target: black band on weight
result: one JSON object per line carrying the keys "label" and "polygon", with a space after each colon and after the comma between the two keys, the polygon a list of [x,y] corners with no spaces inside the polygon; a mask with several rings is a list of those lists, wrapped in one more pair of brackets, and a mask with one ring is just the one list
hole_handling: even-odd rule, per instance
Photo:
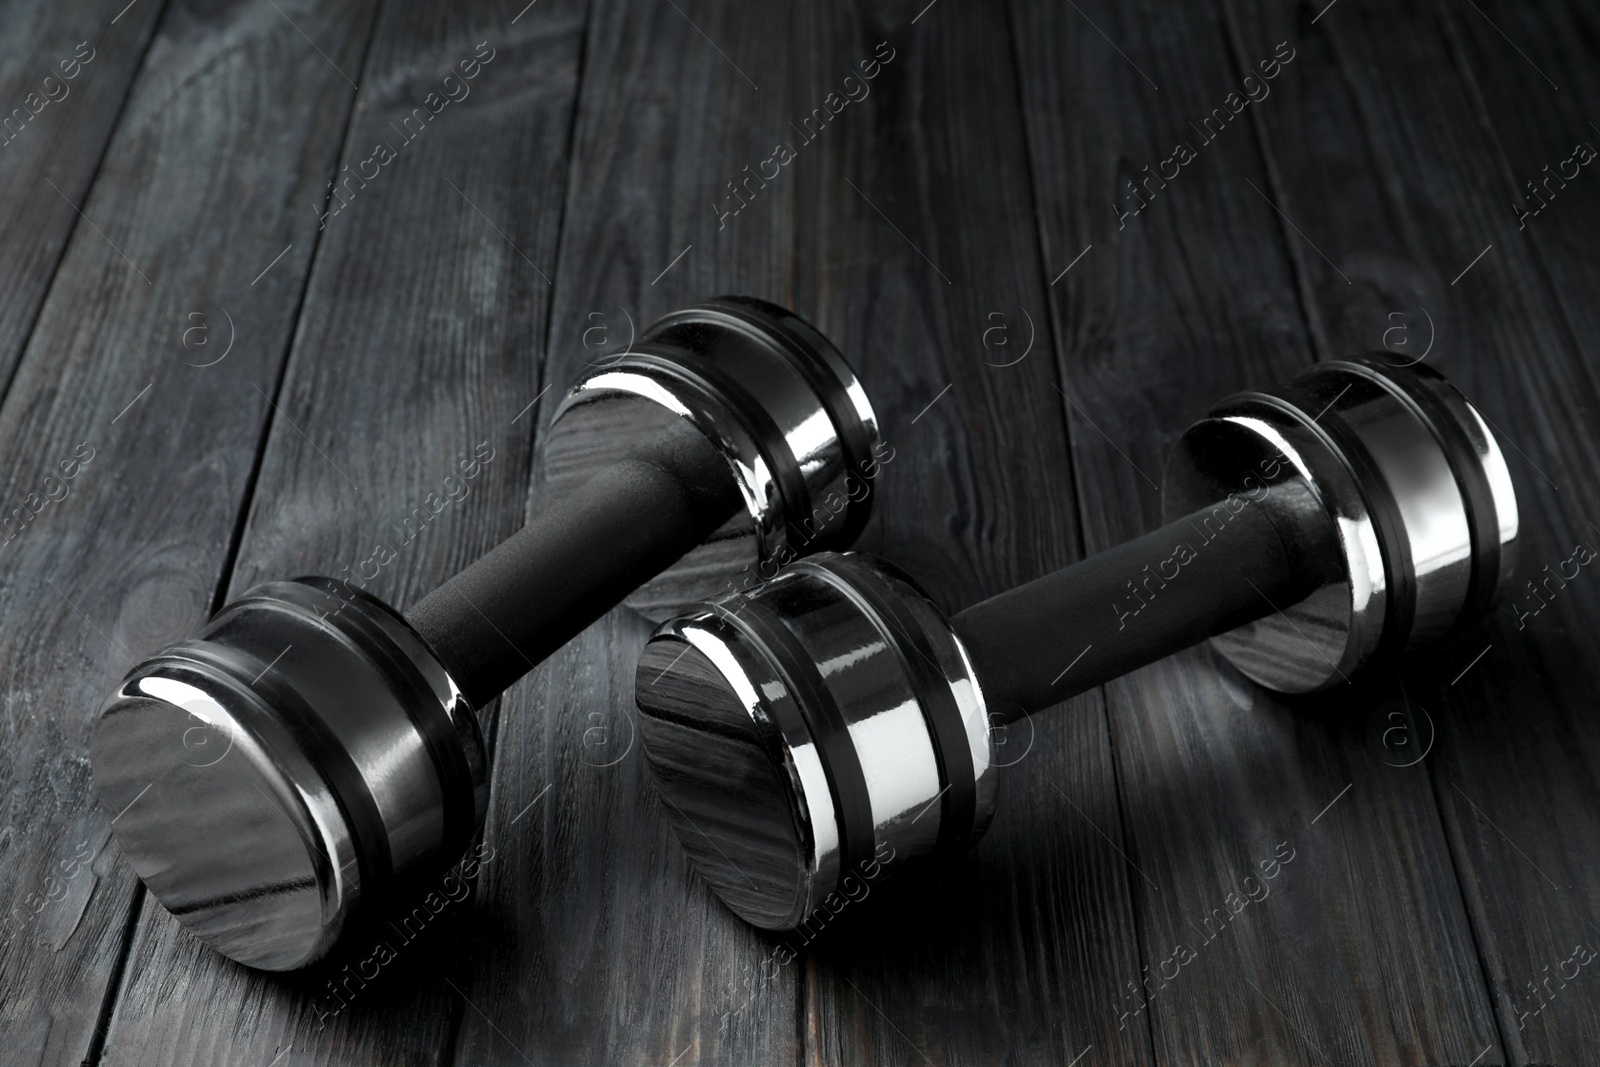
{"label": "black band on weight", "polygon": [[[439,779],[442,811],[441,840],[444,849],[464,848],[477,829],[477,814],[471,774],[453,726],[430,697],[430,686],[410,658],[395,647],[393,641],[360,610],[338,612],[338,631],[361,650],[366,661],[385,675],[386,689],[397,697],[406,716],[422,738]],[[369,608],[392,616],[399,625],[412,629],[400,614],[370,594],[338,580],[318,577],[305,580],[307,585],[336,597],[364,602]],[[340,593],[333,587],[344,586],[346,593]],[[417,642],[426,647],[419,635]]]}
{"label": "black band on weight", "polygon": [[[259,714],[261,703],[273,710],[265,715],[284,728],[303,752],[317,754],[316,770],[328,786],[350,829],[363,890],[368,892],[387,883],[394,873],[389,836],[372,792],[343,742],[293,686],[280,681],[284,672],[268,670],[270,664],[233,648],[221,656],[210,643],[195,642],[183,649],[184,658],[212,670],[238,695],[238,706]],[[246,685],[242,672],[248,668],[255,678]],[[323,851],[322,855],[332,867],[337,862]],[[304,610],[295,602],[294,609]]]}
{"label": "black band on weight", "polygon": [[[939,847],[960,852],[971,842],[976,810],[976,779],[971,750],[960,708],[921,624],[905,606],[904,595],[890,588],[869,566],[840,566],[851,557],[812,560],[810,565],[838,575],[838,588],[865,610],[895,652],[913,685],[919,707],[927,723],[942,784]],[[897,575],[915,590],[909,578]]]}
{"label": "black band on weight", "polygon": [[1472,559],[1460,614],[1439,640],[1448,641],[1476,623],[1488,609],[1496,591],[1501,562],[1498,508],[1483,464],[1460,419],[1420,375],[1396,375],[1379,357],[1364,357],[1351,361],[1388,388],[1402,402],[1413,408],[1420,420],[1428,426],[1440,447],[1466,503]]}
{"label": "black band on weight", "polygon": [[[1341,458],[1356,479],[1376,532],[1385,573],[1386,597],[1384,626],[1372,659],[1386,659],[1405,648],[1415,619],[1416,591],[1409,539],[1404,529],[1398,506],[1387,480],[1377,469],[1369,451],[1358,434],[1345,423],[1338,410],[1326,410],[1316,418],[1311,418],[1296,404],[1270,392],[1261,394],[1298,420],[1311,432],[1322,436],[1333,453]],[[1349,372],[1344,368],[1328,368],[1327,373]]]}
{"label": "black band on weight", "polygon": [[874,856],[876,845],[871,800],[858,754],[844,716],[806,648],[773,611],[758,602],[746,599],[736,613],[718,609],[717,616],[741,630],[768,654],[783,683],[791,693],[808,730],[819,751],[832,798],[840,840],[840,878],[863,869]]}
{"label": "black band on weight", "polygon": [[[870,481],[863,472],[872,460],[872,436],[859,418],[844,386],[836,376],[823,370],[818,364],[834,347],[822,335],[797,315],[782,307],[749,297],[723,297],[716,301],[718,310],[736,317],[767,339],[778,342],[777,346],[787,360],[818,395],[834,424],[846,463],[845,479],[853,477]],[[844,524],[824,547],[842,548],[854,542],[868,519],[870,509],[863,505],[872,498],[870,493],[861,501],[851,501]]]}
{"label": "black band on weight", "polygon": [[[685,348],[674,347],[670,357],[637,350],[630,357],[630,362],[656,369],[693,384],[725,406],[730,413],[747,427],[759,444],[783,440],[784,435],[765,407],[717,363]],[[783,506],[786,542],[788,526],[799,516],[810,517],[812,504],[803,473],[796,465],[766,446],[760,450],[768,465]],[[770,556],[778,546],[763,544],[763,554]]]}

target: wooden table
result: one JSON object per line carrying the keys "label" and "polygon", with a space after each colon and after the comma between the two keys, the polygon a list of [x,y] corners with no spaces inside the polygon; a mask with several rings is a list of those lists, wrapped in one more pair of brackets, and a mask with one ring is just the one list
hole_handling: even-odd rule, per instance
{"label": "wooden table", "polygon": [[[1283,0],[833,3],[317,0],[15,0],[0,14],[0,490],[0,670],[6,701],[0,772],[0,1037],[6,1064],[1236,1064],[1600,1063],[1600,568],[1568,562],[1599,546],[1600,174],[1575,145],[1600,146],[1600,9],[1579,2]],[[403,607],[535,512],[540,429],[563,385],[661,312],[727,290],[793,305],[833,338],[864,376],[895,452],[864,547],[893,557],[954,608],[1153,527],[1163,454],[1188,421],[1230,390],[1275,382],[1314,360],[1383,347],[1437,364],[1479,405],[1505,449],[1522,508],[1524,577],[1541,580],[1452,648],[1316,700],[1275,700],[1201,648],[1148,668],[1009,732],[1001,811],[986,840],[959,862],[881,885],[785,966],[766,964],[778,943],[728,914],[688,870],[651,791],[631,716],[632,663],[649,627],[619,609],[512,690],[489,715],[497,753],[478,887],[379,967],[265,977],[206,951],[140,889],[93,801],[86,743],[98,702],[133,661],[191,630],[228,597],[270,576],[353,570],[481,444],[496,457],[371,583]],[[1276,877],[1243,900],[1243,879],[1277,857]]]}

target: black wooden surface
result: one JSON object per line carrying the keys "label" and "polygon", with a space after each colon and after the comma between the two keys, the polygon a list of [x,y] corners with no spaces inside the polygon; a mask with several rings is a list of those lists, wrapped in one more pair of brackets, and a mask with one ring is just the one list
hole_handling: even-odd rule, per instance
{"label": "black wooden surface", "polygon": [[[830,335],[862,373],[894,450],[863,547],[889,554],[953,609],[1154,526],[1162,456],[1187,422],[1227,391],[1284,377],[1310,361],[1380,347],[1427,358],[1461,385],[1499,432],[1522,504],[1524,579],[1599,539],[1600,171],[1529,193],[1583,143],[1600,149],[1600,15],[1583,3],[1206,0],[734,4],[706,0],[321,3],[311,0],[0,5],[0,113],[32,115],[0,150],[0,513],[36,515],[0,543],[5,731],[0,777],[0,1031],[6,1064],[691,1063],[1389,1064],[1600,1063],[1600,978],[1575,950],[1600,951],[1600,750],[1597,580],[1586,569],[1535,615],[1525,594],[1451,648],[1316,700],[1273,699],[1199,648],[1008,729],[1000,810],[989,836],[962,860],[885,883],[786,968],[761,970],[775,943],[725,912],[687,869],[650,789],[632,720],[631,666],[649,625],[618,609],[499,702],[487,862],[476,890],[344,1007],[327,992],[331,969],[264,977],[205,951],[140,890],[92,801],[86,739],[97,703],[132,661],[192,629],[226,598],[262,578],[351,567],[474,446],[496,450],[483,475],[373,583],[403,608],[538,510],[538,440],[556,390],[654,316],[705,295],[738,290],[794,306]],[[355,169],[461,61],[491,55],[476,78],[336,214],[320,221],[327,183]],[[1293,853],[1270,890],[1170,980],[1141,986],[1260,860]],[[1207,144],[1192,125],[1291,49],[1262,95]],[[1182,141],[1196,153],[1135,215],[1126,188]],[[735,214],[729,187],[782,143],[795,157]],[[34,115],[46,76],[85,42],[95,57]],[[1398,701],[1423,709],[1411,750],[1382,743]],[[40,506],[44,474],[77,459],[66,497]],[[814,138],[793,125],[851,93]]]}

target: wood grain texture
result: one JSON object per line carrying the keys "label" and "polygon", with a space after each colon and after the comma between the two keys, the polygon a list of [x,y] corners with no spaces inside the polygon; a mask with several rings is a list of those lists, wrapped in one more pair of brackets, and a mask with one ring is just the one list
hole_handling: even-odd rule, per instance
{"label": "wood grain texture", "polygon": [[[1508,1062],[1588,1063],[1600,1041],[1596,996],[1572,961],[1575,945],[1600,946],[1595,920],[1600,853],[1593,839],[1600,735],[1585,708],[1600,676],[1592,634],[1600,604],[1585,572],[1569,584],[1551,583],[1547,608],[1524,585],[1596,539],[1596,421],[1594,285],[1598,279],[1592,248],[1600,201],[1581,175],[1522,226],[1516,208],[1540,206],[1523,185],[1570,156],[1577,141],[1600,146],[1581,101],[1597,88],[1589,53],[1598,23],[1581,5],[1436,5],[1406,12],[1354,3],[1321,21],[1305,40],[1325,76],[1305,82],[1299,121],[1274,111],[1267,136],[1292,199],[1325,205],[1328,256],[1352,276],[1364,307],[1357,312],[1320,262],[1306,261],[1332,334],[1352,342],[1359,323],[1370,346],[1391,310],[1407,313],[1417,345],[1427,342],[1428,326],[1415,309],[1426,308],[1438,330],[1432,361],[1463,387],[1497,429],[1518,492],[1523,534],[1521,580],[1490,623],[1406,678],[1410,695],[1432,711],[1441,736],[1429,764],[1469,906]],[[1240,4],[1237,17],[1243,39],[1292,29],[1262,5]],[[1350,121],[1364,136],[1312,144],[1307,128]],[[1361,173],[1384,175],[1383,183],[1353,180]]]}
{"label": "wood grain texture", "polygon": [[[1132,881],[1144,956],[1124,1009],[1149,1027],[1162,1062],[1467,1063],[1495,1036],[1473,943],[1426,774],[1405,775],[1381,763],[1366,745],[1367,692],[1290,705],[1252,686],[1203,648],[1147,668],[1107,687],[1130,857],[1149,878]],[[1270,110],[1283,99],[1228,106],[1242,76],[1216,8],[1094,4],[1063,20],[1042,5],[1017,4],[1016,29],[1047,261],[1062,265],[1091,243],[1094,250],[1050,289],[1070,412],[1086,548],[1101,549],[1149,528],[1157,521],[1156,479],[1172,439],[1208,405],[1236,388],[1273,383],[1303,368],[1316,347],[1300,306],[1314,287],[1299,284],[1249,115],[1233,120],[1228,111]],[[1249,61],[1269,58],[1284,35],[1254,35]],[[1305,75],[1308,59],[1280,66],[1274,87]]]}
{"label": "wood grain texture", "polygon": [[[368,182],[339,183],[348,200],[325,224],[282,388],[256,381],[275,409],[255,494],[227,592],[231,598],[258,581],[304,573],[366,576],[380,544],[396,553],[367,588],[399,607],[414,600],[521,525],[527,494],[532,427],[517,415],[535,395],[550,288],[536,265],[553,260],[566,172],[565,155],[584,14],[583,4],[544,4],[513,25],[496,4],[436,6],[418,2],[387,5],[377,23],[368,60],[347,69],[363,86],[338,167],[353,172],[383,144],[395,154]],[[201,946],[151,900],[145,907],[110,1039],[167,1064],[441,1063],[464,1005],[451,980],[460,964],[449,948],[471,906],[456,905],[420,938],[385,942],[398,958],[373,970],[379,941],[352,942],[324,966],[288,977],[263,975],[230,963]],[[394,532],[432,493],[451,502],[412,540]],[[492,457],[475,480],[463,480],[456,465],[487,445]],[[464,80],[459,64],[470,59],[477,74]],[[315,219],[310,196],[295,207]]]}
{"label": "wood grain texture", "polygon": [[[803,190],[796,243],[799,305],[857,362],[896,457],[879,478],[881,510],[862,547],[887,553],[950,611],[1066,564],[1080,555],[1065,421],[1052,360],[1046,294],[1006,13],[1001,7],[947,4],[890,18],[862,4],[832,3],[797,12],[793,37],[807,64],[795,73],[795,110],[803,115],[862,84],[860,62],[889,56],[864,99],[848,104],[801,153],[792,179]],[[806,1063],[1068,1063],[1089,1049],[1095,1063],[1151,1063],[1144,1031],[1119,1034],[1109,1008],[1138,957],[1128,884],[1139,877],[1124,858],[1114,772],[1100,699],[1090,693],[1047,715],[1006,728],[996,824],[976,850],[952,862],[910,872],[877,888],[806,949]],[[1079,650],[1062,648],[1063,669]]]}
{"label": "wood grain texture", "polygon": [[72,234],[95,225],[79,212],[146,52],[164,4],[149,1],[117,18],[103,4],[72,0],[60,3],[12,3],[4,11],[5,32],[0,35],[0,249],[0,291],[7,295],[0,303],[0,381],[9,383]]}
{"label": "wood grain texture", "polygon": [[[45,898],[35,918],[19,914],[0,955],[6,993],[0,1011],[11,1063],[76,1063],[102,1044],[108,988],[119,972],[138,884],[107,839],[108,819],[93,803],[87,761],[88,732],[101,700],[133,661],[202,622],[213,602],[257,452],[266,409],[248,381],[272,382],[280,371],[315,227],[313,216],[274,208],[308,201],[332,160],[350,98],[323,58],[287,40],[292,28],[251,15],[240,24],[180,5],[166,13],[82,211],[94,224],[76,227],[0,414],[4,514],[22,529],[4,545],[7,742],[4,749],[7,899],[33,910],[30,898]],[[358,12],[324,24],[326,50],[350,64],[366,37]],[[251,287],[251,279],[291,241],[300,247],[278,265],[279,276]],[[215,346],[207,349],[193,333],[191,311],[206,316]],[[232,315],[232,345],[224,363],[201,367],[224,349]],[[58,481],[75,454],[84,460],[69,483]]]}
{"label": "wood grain texture", "polygon": [[[1577,944],[1600,952],[1600,737],[1592,717],[1600,588],[1585,569],[1531,616],[1527,595],[1439,654],[1316,700],[1276,700],[1196,649],[1005,730],[1000,811],[975,851],[877,885],[790,964],[718,903],[687,865],[651,787],[633,723],[633,665],[650,625],[619,608],[512,689],[489,719],[498,744],[479,890],[352,995],[331,993],[372,946],[350,945],[326,967],[270,978],[205,951],[139,889],[93,804],[86,741],[98,701],[134,659],[190,631],[222,600],[265,578],[353,569],[481,441],[497,450],[485,473],[371,583],[403,608],[539,509],[538,434],[565,385],[668,309],[727,291],[797,307],[858,367],[894,450],[862,548],[887,554],[952,610],[1154,527],[1163,457],[1186,424],[1230,390],[1282,380],[1315,359],[1380,348],[1427,357],[1467,391],[1499,433],[1522,504],[1525,578],[1600,540],[1595,233],[1600,204],[1588,166],[1519,230],[1526,180],[1593,144],[1600,14],[1572,2],[1382,5],[1373,0],[956,3],[743,5],[717,0],[318,3],[178,0],[88,5],[9,4],[0,49],[0,119],[86,37],[97,57],[0,155],[0,515],[48,500],[44,476],[93,448],[60,499],[0,538],[0,669],[7,705],[0,768],[0,1059],[25,1064],[789,1064],[1590,1063],[1600,1038],[1593,982],[1562,977]],[[1404,698],[1424,707],[1438,733],[1426,760],[1400,769],[1371,729]],[[496,50],[470,87],[410,140],[404,121],[482,41]],[[1282,41],[1296,54],[1214,139],[1196,128]],[[1283,847],[1295,856],[1218,936],[1200,927]],[[395,153],[319,230],[328,180],[358,169],[381,140]],[[1128,192],[1182,141],[1195,153],[1176,178]],[[756,181],[781,142],[794,157]]]}
{"label": "wood grain texture", "polygon": [[[1600,398],[1593,355],[1599,326],[1593,297],[1597,276],[1592,237],[1600,220],[1600,192],[1588,184],[1594,169],[1586,164],[1570,182],[1561,179],[1577,143],[1600,149],[1600,138],[1583,106],[1597,88],[1593,63],[1581,53],[1600,27],[1595,11],[1580,4],[1535,4],[1523,9],[1487,3],[1471,19],[1443,15],[1453,57],[1472,80],[1480,113],[1488,118],[1501,155],[1510,210],[1538,209],[1515,234],[1530,246],[1538,273],[1507,272],[1516,287],[1548,291],[1559,304],[1572,341],[1549,349],[1527,344],[1522,352],[1539,367],[1532,383],[1506,395],[1535,441],[1529,451],[1561,491],[1553,495],[1536,472],[1524,480],[1542,491],[1525,517],[1530,538],[1521,572],[1551,601],[1544,608],[1523,583],[1492,636],[1514,654],[1478,702],[1469,739],[1448,750],[1456,774],[1475,783],[1470,805],[1460,793],[1444,797],[1466,857],[1464,883],[1482,918],[1488,959],[1504,1026],[1528,1059],[1581,1060],[1600,1044],[1600,1000],[1593,985],[1568,972],[1575,946],[1600,946],[1595,924],[1597,848],[1589,829],[1600,816],[1600,742],[1586,706],[1592,701],[1600,670],[1593,637],[1600,601],[1586,567],[1577,581],[1547,585],[1546,566],[1559,569],[1578,543],[1600,549],[1600,490],[1596,486],[1594,426],[1600,425]],[[1494,751],[1514,752],[1521,773],[1513,778],[1488,771]]]}
{"label": "wood grain texture", "polygon": [[[1577,109],[1560,97],[1484,16],[1503,28],[1542,53],[1534,64],[1556,67],[1561,43],[1584,40],[1581,24],[1552,4],[1512,25],[1507,9],[1450,14],[1437,7],[1405,13],[1358,3],[1303,35],[1322,77],[1306,81],[1301,99],[1312,123],[1273,111],[1267,139],[1282,171],[1286,198],[1322,205],[1328,257],[1344,266],[1372,309],[1407,312],[1418,344],[1428,336],[1415,308],[1426,308],[1438,330],[1432,361],[1461,386],[1495,427],[1518,493],[1522,525],[1522,580],[1487,625],[1408,674],[1409,695],[1433,711],[1440,738],[1428,763],[1472,917],[1507,1062],[1588,1062],[1599,1039],[1593,993],[1556,975],[1577,945],[1596,945],[1594,880],[1600,860],[1589,830],[1597,817],[1597,733],[1585,708],[1600,672],[1591,640],[1598,602],[1579,577],[1534,616],[1519,622],[1517,606],[1540,606],[1523,583],[1570,556],[1577,542],[1594,543],[1596,439],[1594,368],[1583,355],[1593,341],[1591,309],[1573,314],[1592,278],[1593,258],[1557,229],[1580,234],[1596,220],[1594,197],[1575,187],[1522,232],[1515,211],[1518,175],[1567,156],[1583,132]],[[1369,337],[1394,320],[1343,311],[1349,287],[1332,283],[1325,264],[1308,258],[1304,266],[1330,321],[1365,321]],[[1239,5],[1240,37],[1292,32],[1286,20],[1258,5]],[[1363,137],[1310,143],[1308,125],[1349,121]],[[1477,91],[1489,76],[1520,84],[1519,107],[1507,109],[1504,89]],[[1581,93],[1583,75],[1568,61],[1559,75]],[[1359,173],[1385,175],[1382,183],[1352,180]]]}
{"label": "wood grain texture", "polygon": [[[798,1058],[794,968],[766,980],[760,973],[772,943],[726,912],[690,872],[650,786],[633,718],[634,664],[651,627],[626,609],[618,609],[587,630],[505,698],[496,753],[494,797],[486,836],[500,858],[486,871],[478,907],[488,920],[466,949],[473,965],[461,988],[475,1008],[463,1016],[455,1054],[456,1063],[785,1063]],[[675,4],[597,3],[586,42],[583,83],[554,298],[541,425],[561,392],[603,354],[622,350],[636,332],[667,311],[719,293],[739,292],[787,303],[791,300],[792,188],[771,190],[722,227],[712,203],[731,200],[724,184],[771,152],[769,131],[784,124],[789,45],[764,7],[682,2]]]}

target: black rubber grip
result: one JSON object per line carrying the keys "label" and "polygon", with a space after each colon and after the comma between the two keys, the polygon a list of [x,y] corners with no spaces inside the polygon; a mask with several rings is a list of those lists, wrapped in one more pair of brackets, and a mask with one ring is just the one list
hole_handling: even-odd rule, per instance
{"label": "black rubber grip", "polygon": [[717,530],[744,502],[726,460],[704,436],[685,425],[650,449],[606,468],[573,492],[547,503],[532,522],[405,612],[405,618],[432,649],[475,707],[487,703],[647,580],[663,571]]}
{"label": "black rubber grip", "polygon": [[1238,497],[1179,519],[1155,531],[964,610],[951,623],[970,653],[977,678],[992,709],[1014,714],[1042,709],[1208,638],[1270,614],[1303,598],[1316,587],[1318,577],[1300,565],[1265,507]]}

